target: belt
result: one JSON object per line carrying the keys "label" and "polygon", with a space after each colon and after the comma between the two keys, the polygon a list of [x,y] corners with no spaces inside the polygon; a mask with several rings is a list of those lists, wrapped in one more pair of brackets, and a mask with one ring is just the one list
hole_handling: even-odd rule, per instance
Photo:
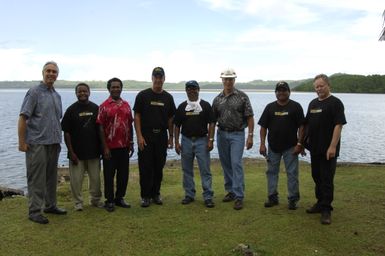
{"label": "belt", "polygon": [[206,137],[206,135],[202,135],[204,136],[194,136],[188,137],[190,136],[184,136],[193,141],[197,141],[195,140],[199,139],[203,137]]}
{"label": "belt", "polygon": [[239,129],[229,128],[219,127],[220,130],[228,132],[233,132],[244,131],[244,129]]}

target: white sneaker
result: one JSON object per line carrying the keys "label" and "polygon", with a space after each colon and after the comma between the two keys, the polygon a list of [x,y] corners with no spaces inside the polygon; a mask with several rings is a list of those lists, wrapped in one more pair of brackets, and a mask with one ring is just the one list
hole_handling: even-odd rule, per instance
{"label": "white sneaker", "polygon": [[100,201],[95,202],[91,203],[92,206],[95,207],[100,208],[104,208],[104,203]]}
{"label": "white sneaker", "polygon": [[82,211],[83,210],[83,206],[82,203],[77,203],[77,205],[76,203],[74,207],[75,211]]}

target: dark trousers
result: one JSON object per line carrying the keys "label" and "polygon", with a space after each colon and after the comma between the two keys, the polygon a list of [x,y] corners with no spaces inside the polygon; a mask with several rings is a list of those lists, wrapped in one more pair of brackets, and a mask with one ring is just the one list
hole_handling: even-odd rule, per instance
{"label": "dark trousers", "polygon": [[141,198],[153,198],[160,195],[161,184],[163,176],[163,168],[165,164],[166,160],[167,152],[167,144],[168,144],[166,131],[161,131],[158,133],[154,133],[151,131],[149,132],[144,132],[143,135],[147,145],[145,146],[143,150],[138,150],[138,157],[140,178],[141,194]]}
{"label": "dark trousers", "polygon": [[[129,172],[129,153],[128,148],[120,148],[116,149],[110,149],[111,154],[111,158],[109,160],[103,159],[104,188],[104,192],[106,201],[111,203],[115,199],[120,200],[125,196],[128,182]],[[115,172],[116,174],[116,192],[114,198],[114,182]]]}
{"label": "dark trousers", "polygon": [[315,195],[317,199],[317,204],[319,208],[323,211],[330,211],[334,210],[331,204],[333,200],[334,192],[334,179],[336,168],[337,158],[333,158],[329,160],[326,160],[326,156],[322,155],[311,155],[311,162],[312,176],[315,183]]}

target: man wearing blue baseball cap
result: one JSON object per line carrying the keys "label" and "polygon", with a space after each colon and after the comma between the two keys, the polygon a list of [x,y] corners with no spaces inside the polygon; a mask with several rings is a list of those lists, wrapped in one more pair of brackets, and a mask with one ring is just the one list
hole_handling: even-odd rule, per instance
{"label": "man wearing blue baseball cap", "polygon": [[[202,183],[204,203],[206,207],[210,208],[214,207],[212,184],[212,177],[210,169],[210,152],[213,148],[215,120],[211,106],[209,103],[199,98],[199,93],[200,87],[197,81],[191,80],[185,84],[186,92],[188,99],[179,105],[174,118],[175,142],[175,150],[178,155],[181,155],[181,159],[183,175],[183,187],[185,192],[185,196],[181,203],[185,205],[191,203],[195,200],[194,167],[193,163],[196,156]],[[182,134],[180,143],[180,133]]]}

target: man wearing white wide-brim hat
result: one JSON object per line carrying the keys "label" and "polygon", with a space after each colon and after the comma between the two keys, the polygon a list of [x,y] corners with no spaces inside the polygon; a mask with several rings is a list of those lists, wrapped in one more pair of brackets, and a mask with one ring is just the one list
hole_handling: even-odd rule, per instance
{"label": "man wearing white wide-brim hat", "polygon": [[[234,87],[235,83],[236,73],[233,69],[229,68],[224,70],[221,75],[223,86],[223,90],[214,100],[212,105],[218,128],[217,133],[217,141],[218,151],[224,175],[224,186],[227,193],[222,201],[227,202],[234,201],[234,209],[239,210],[243,208],[244,188],[244,176],[242,158],[245,145],[248,150],[253,146],[254,116],[252,107],[248,96],[243,92]],[[248,127],[248,135],[245,142],[245,128]]]}

